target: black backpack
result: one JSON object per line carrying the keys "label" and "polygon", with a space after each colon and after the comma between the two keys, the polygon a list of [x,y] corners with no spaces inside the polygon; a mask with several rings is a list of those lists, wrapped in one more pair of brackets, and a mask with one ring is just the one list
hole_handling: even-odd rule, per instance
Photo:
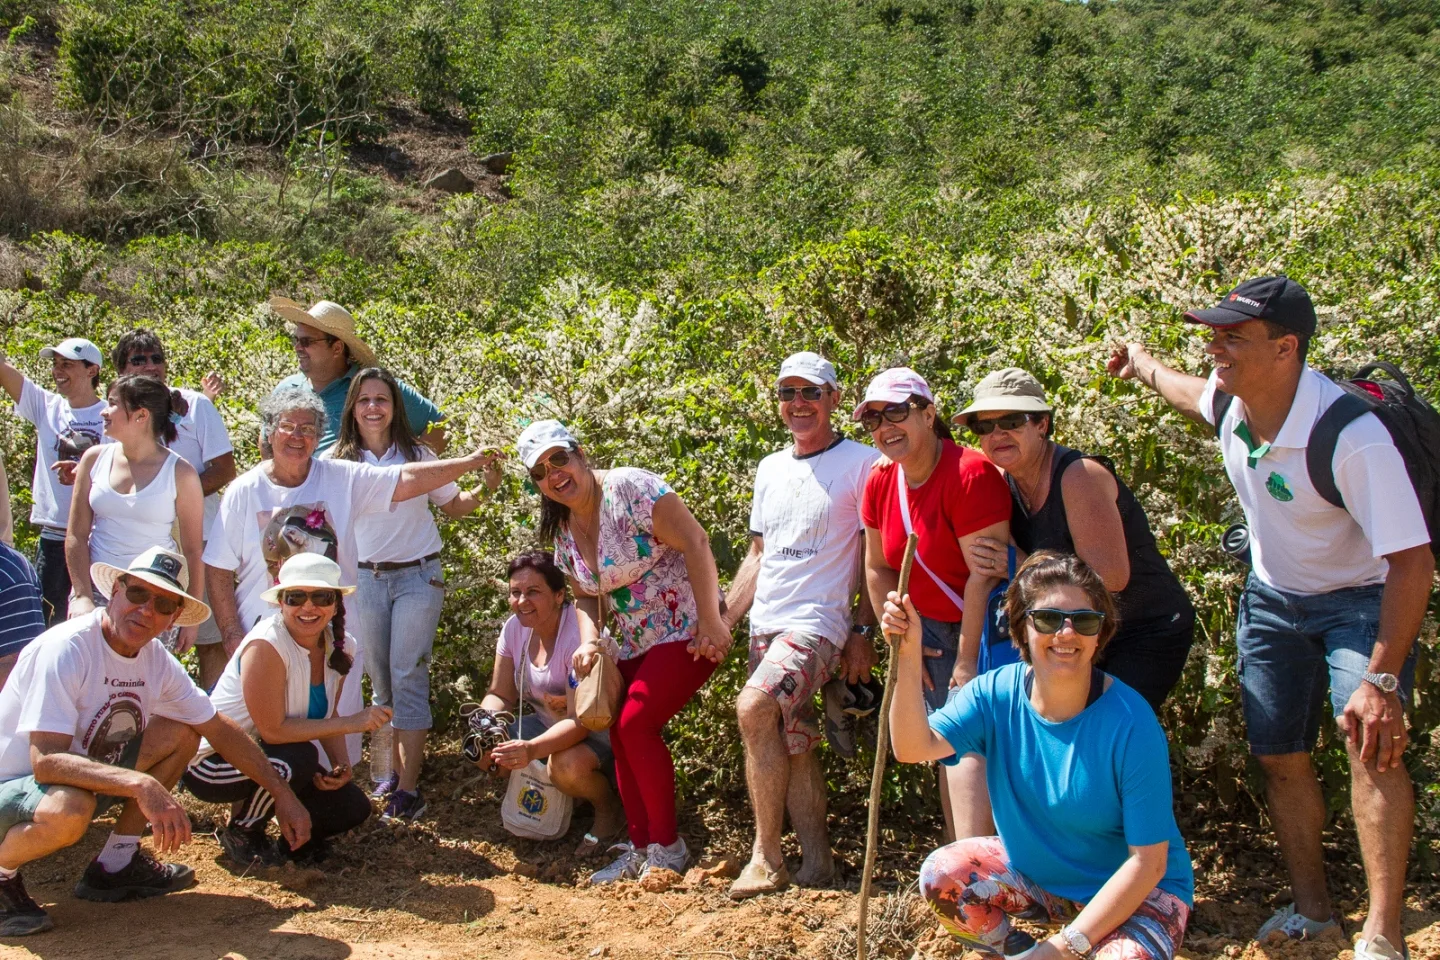
{"label": "black backpack", "polygon": [[[1339,508],[1346,509],[1333,475],[1333,456],[1341,431],[1363,414],[1373,412],[1388,431],[1404,462],[1423,514],[1431,541],[1431,553],[1440,553],[1440,413],[1415,391],[1405,374],[1389,362],[1372,362],[1362,367],[1352,379],[1335,381],[1345,392],[1321,416],[1313,428],[1307,446],[1307,469],[1312,485],[1326,501]],[[1216,389],[1212,411],[1217,436],[1233,396]],[[1390,379],[1370,379],[1376,371],[1384,374]]]}

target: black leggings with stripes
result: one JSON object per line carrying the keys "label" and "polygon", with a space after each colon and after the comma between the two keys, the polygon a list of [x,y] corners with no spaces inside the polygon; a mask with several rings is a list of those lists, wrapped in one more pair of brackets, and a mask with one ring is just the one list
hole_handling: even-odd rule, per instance
{"label": "black leggings with stripes", "polygon": [[[322,840],[349,831],[364,822],[372,812],[370,800],[353,781],[336,790],[321,790],[314,784],[314,776],[321,771],[318,748],[312,742],[273,744],[260,741],[259,745],[279,775],[290,784],[294,793],[310,814],[312,822],[312,840]],[[239,804],[233,813],[230,825],[247,829],[263,829],[274,812],[274,801],[270,794],[216,753],[190,766],[183,776],[184,784],[193,795],[205,802]]]}

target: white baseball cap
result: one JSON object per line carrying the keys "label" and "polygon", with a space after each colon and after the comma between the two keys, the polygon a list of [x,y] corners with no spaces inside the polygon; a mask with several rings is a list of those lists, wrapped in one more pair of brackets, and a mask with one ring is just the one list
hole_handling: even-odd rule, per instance
{"label": "white baseball cap", "polygon": [[43,359],[52,359],[57,356],[72,360],[79,360],[97,366],[103,365],[103,358],[100,350],[93,342],[84,338],[67,338],[56,346],[42,348],[39,352],[39,356]]}
{"label": "white baseball cap", "polygon": [[833,364],[816,353],[807,350],[790,355],[782,364],[777,379],[777,383],[789,377],[800,377],[815,385],[829,385],[839,389],[838,378]]}
{"label": "white baseball cap", "polygon": [[868,403],[878,401],[889,403],[897,403],[907,401],[913,396],[921,396],[933,404],[934,396],[927,382],[918,373],[907,367],[895,367],[882,372],[870,381],[863,398],[854,409],[852,419],[859,420]]}
{"label": "white baseball cap", "polygon": [[559,420],[548,419],[533,422],[523,430],[517,441],[517,452],[524,466],[528,470],[534,467],[548,450],[558,447],[564,447],[571,450],[579,448],[579,442]]}

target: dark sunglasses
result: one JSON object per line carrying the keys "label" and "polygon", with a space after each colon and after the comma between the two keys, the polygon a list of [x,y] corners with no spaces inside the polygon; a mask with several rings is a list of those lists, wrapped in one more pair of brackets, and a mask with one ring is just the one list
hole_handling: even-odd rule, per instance
{"label": "dark sunglasses", "polygon": [[792,386],[782,386],[777,388],[776,395],[781,402],[791,402],[798,396],[807,401],[816,402],[829,392],[829,388],[813,385],[800,387]]}
{"label": "dark sunglasses", "polygon": [[176,612],[182,606],[184,601],[180,599],[163,596],[141,585],[127,579],[124,583],[126,600],[137,606],[143,606],[147,603],[151,603],[156,613],[162,616],[168,616]]}
{"label": "dark sunglasses", "polygon": [[1105,619],[1105,613],[1088,609],[1070,610],[1046,608],[1034,608],[1025,612],[1038,632],[1045,634],[1054,634],[1059,633],[1068,619],[1075,633],[1085,637],[1097,636]]}
{"label": "dark sunglasses", "polygon": [[323,341],[328,344],[336,342],[337,338],[333,336],[326,335],[321,337],[311,337],[291,336],[290,339],[292,344],[306,350],[312,345]]}
{"label": "dark sunglasses", "polygon": [[910,401],[888,404],[879,410],[867,409],[860,414],[859,421],[864,429],[869,432],[873,432],[879,428],[883,420],[893,423],[899,423],[904,421],[908,418],[912,405]]}
{"label": "dark sunglasses", "polygon": [[539,462],[529,470],[529,475],[533,482],[539,483],[547,477],[550,470],[567,466],[570,462],[571,456],[567,450],[560,450],[545,459]]}
{"label": "dark sunglasses", "polygon": [[281,598],[283,605],[291,607],[303,607],[307,600],[317,607],[327,607],[334,606],[338,600],[338,591],[325,589],[309,591],[294,589],[281,592]]}
{"label": "dark sunglasses", "polygon": [[1027,413],[1012,413],[990,420],[981,420],[973,416],[966,421],[966,428],[976,436],[986,436],[998,429],[1009,431],[1017,430],[1028,422],[1038,421],[1045,414]]}
{"label": "dark sunglasses", "polygon": [[143,365],[147,363],[158,364],[162,364],[166,362],[166,356],[162,353],[156,353],[152,354],[135,354],[128,357],[128,365],[133,366]]}

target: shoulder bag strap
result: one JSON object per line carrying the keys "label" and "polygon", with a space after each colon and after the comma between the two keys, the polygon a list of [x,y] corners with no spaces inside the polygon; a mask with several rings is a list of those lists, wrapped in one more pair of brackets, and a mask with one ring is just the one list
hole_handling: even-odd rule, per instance
{"label": "shoulder bag strap", "polygon": [[[897,492],[902,520],[907,536],[914,532],[910,511],[907,489],[908,485],[903,468],[897,462]],[[917,545],[915,561],[932,580],[943,594],[963,613],[964,601],[926,564],[921,556]]]}

